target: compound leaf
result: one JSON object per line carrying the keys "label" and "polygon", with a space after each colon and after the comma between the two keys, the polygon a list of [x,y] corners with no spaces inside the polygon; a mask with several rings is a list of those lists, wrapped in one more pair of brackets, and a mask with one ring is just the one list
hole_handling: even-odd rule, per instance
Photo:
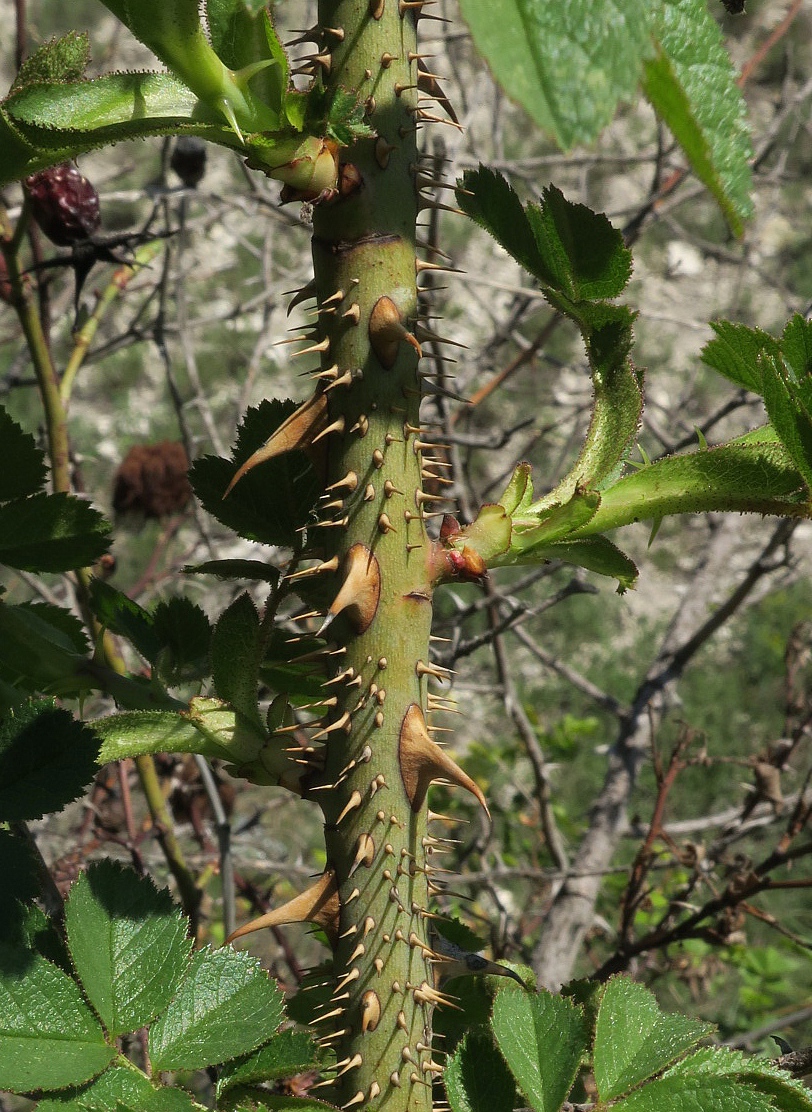
{"label": "compound leaf", "polygon": [[91,865],[72,886],[66,909],[66,930],[72,958],[86,994],[110,1034],[116,1036],[136,1030],[150,1022],[170,1002],[185,972],[191,943],[187,936],[186,924],[167,890],[158,891],[148,877],[140,877],[109,859]]}
{"label": "compound leaf", "polygon": [[155,1070],[191,1070],[226,1061],[248,1053],[271,1038],[283,1018],[283,997],[277,986],[259,964],[246,953],[225,949],[214,951],[206,949],[193,954],[188,974],[168,1008],[152,1025],[149,1038],[150,1059]]}
{"label": "compound leaf", "polygon": [[39,955],[0,944],[0,1089],[23,1093],[35,1090],[52,1090],[82,1083],[102,1071],[117,1053],[115,1047],[106,1043],[102,1027],[85,1002],[76,983],[63,972]]}
{"label": "compound leaf", "polygon": [[[608,1101],[623,1095],[672,1064],[713,1031],[712,1025],[678,1014],[667,1014],[661,1011],[654,996],[647,988],[624,977],[613,977],[608,981],[601,997],[595,1030],[594,1059],[595,1081],[602,1101]],[[658,1106],[644,1103],[639,1105],[640,1109]],[[666,1102],[658,1107],[672,1107]]]}
{"label": "compound leaf", "polygon": [[492,1024],[498,1045],[521,1089],[535,1112],[557,1112],[570,1091],[588,1043],[588,1033],[583,1013],[571,1000],[542,991],[537,995],[507,988],[498,994],[495,1001]]}

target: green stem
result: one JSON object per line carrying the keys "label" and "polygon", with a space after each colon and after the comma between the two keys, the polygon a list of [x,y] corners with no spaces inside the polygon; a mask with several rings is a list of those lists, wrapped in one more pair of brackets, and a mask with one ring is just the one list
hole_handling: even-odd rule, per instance
{"label": "green stem", "polygon": [[317,393],[326,392],[330,433],[319,440],[326,446],[323,524],[307,534],[317,542],[311,553],[327,563],[337,557],[338,571],[332,574],[335,599],[328,635],[340,652],[327,694],[339,697],[312,740],[326,744],[324,772],[310,785],[325,817],[327,861],[337,878],[339,907],[334,950],[335,988],[321,1030],[338,1054],[337,1078],[325,1094],[343,1108],[384,1108],[389,1112],[427,1112],[432,1106],[432,1010],[437,997],[428,943],[429,855],[425,793],[436,751],[425,730],[431,618],[430,546],[425,527],[417,365],[415,224],[418,207],[416,183],[416,37],[413,10],[392,0],[320,0],[319,25],[325,29],[320,54],[330,53],[328,84],[358,91],[378,138],[357,143],[347,152],[362,186],[355,193],[315,208],[312,249],[320,313],[317,340],[327,341]]}

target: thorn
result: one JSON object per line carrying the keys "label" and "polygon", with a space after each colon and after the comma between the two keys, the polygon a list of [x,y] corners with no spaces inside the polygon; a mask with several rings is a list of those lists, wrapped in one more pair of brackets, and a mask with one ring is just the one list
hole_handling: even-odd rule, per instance
{"label": "thorn", "polygon": [[343,1007],[339,1007],[331,1011],[315,1018],[312,1021],[314,1025],[321,1023],[327,1020],[343,1014],[347,1010]]}
{"label": "thorn", "polygon": [[364,1102],[365,1098],[363,1091],[358,1091],[354,1097],[343,1105],[341,1106],[341,1112],[346,1112],[347,1109]]}
{"label": "thorn", "polygon": [[337,1066],[344,1066],[335,1074],[336,1080],[352,1069],[359,1067],[363,1062],[362,1056],[358,1053],[350,1059],[346,1059],[341,1063],[337,1063]]}
{"label": "thorn", "polygon": [[324,428],[315,436],[311,439],[311,445],[314,445],[329,434],[336,433],[343,433],[345,424],[345,418],[340,415],[337,419]]}
{"label": "thorn", "polygon": [[375,845],[371,836],[366,833],[361,833],[357,839],[353,863],[348,873],[348,878],[352,876],[362,864],[367,868],[371,865],[375,852]]}
{"label": "thorn", "polygon": [[369,421],[366,415],[361,414],[354,425],[350,428],[349,432],[358,432],[360,438],[364,438],[368,431],[369,425]]}
{"label": "thorn", "polygon": [[284,577],[286,582],[290,582],[300,579],[335,571],[338,570],[339,560],[337,555],[330,560],[319,564],[313,567],[304,569],[293,573]]}
{"label": "thorn", "polygon": [[368,990],[362,995],[361,1002],[361,1025],[362,1033],[372,1032],[377,1028],[380,1018],[382,1009],[380,999],[376,992],[372,990]]}
{"label": "thorn", "polygon": [[370,1086],[368,1097],[371,1100],[376,1098],[381,1093],[381,1088],[377,1081],[373,1080]]}
{"label": "thorn", "polygon": [[390,532],[398,532],[392,524],[387,514],[383,513],[379,515],[377,524],[379,530],[382,534],[386,534]]}
{"label": "thorn", "polygon": [[368,629],[376,613],[380,597],[381,581],[379,565],[376,557],[365,545],[358,543],[351,547],[345,559],[345,577],[341,587],[329,609],[326,617],[318,633],[320,637],[337,615],[346,610],[349,618],[358,633],[363,633]]}
{"label": "thorn", "polygon": [[383,137],[379,135],[376,141],[374,149],[374,156],[377,163],[381,169],[386,169],[390,159],[391,153],[399,148],[395,145],[389,144]]}
{"label": "thorn", "polygon": [[297,352],[293,353],[292,358],[297,358],[304,355],[318,353],[325,353],[329,350],[330,344],[329,337],[325,337],[323,340]]}
{"label": "thorn", "polygon": [[356,960],[365,954],[366,950],[364,943],[359,943],[348,960],[348,964],[352,964]]}
{"label": "thorn", "polygon": [[305,301],[316,296],[316,285],[315,278],[296,291],[287,291],[285,295],[294,294],[288,306],[286,315],[289,316],[294,308]]}
{"label": "thorn", "polygon": [[345,711],[338,720],[321,729],[311,737],[311,741],[315,741],[327,736],[332,733],[347,728],[350,724],[351,720],[351,716],[349,712]]}
{"label": "thorn", "polygon": [[383,295],[376,302],[370,314],[368,329],[371,346],[382,366],[387,370],[393,367],[397,358],[400,344],[403,340],[415,349],[419,359],[423,355],[418,339],[405,327],[400,312],[392,299]]}
{"label": "thorn", "polygon": [[362,801],[361,792],[354,790],[349,800],[341,812],[336,820],[335,825],[338,826],[341,822],[351,811],[360,807]]}
{"label": "thorn", "polygon": [[372,454],[372,461],[373,465],[376,469],[380,469],[384,463],[384,453],[379,449],[375,449]]}
{"label": "thorn", "polygon": [[224,945],[229,944],[238,938],[261,929],[297,922],[310,922],[322,927],[334,946],[337,940],[340,909],[338,890],[335,873],[329,866],[316,883],[308,889],[279,908],[271,911],[232,932],[225,941]]}
{"label": "thorn", "polygon": [[413,703],[408,709],[402,722],[399,739],[398,756],[402,780],[413,811],[418,812],[423,805],[430,782],[439,778],[445,778],[472,793],[490,818],[490,814],[483,793],[476,783],[433,741],[427,732],[423,713],[419,706]]}
{"label": "thorn", "polygon": [[325,495],[338,490],[346,490],[350,493],[354,492],[357,488],[358,484],[358,475],[353,471],[349,471],[343,478],[325,488]]}
{"label": "thorn", "polygon": [[223,495],[224,500],[240,479],[257,465],[294,449],[302,449],[312,445],[329,419],[327,408],[327,400],[323,393],[317,392],[284,421],[268,440],[243,463],[232,478]]}
{"label": "thorn", "polygon": [[349,984],[359,979],[360,975],[360,969],[356,966],[346,975],[341,980],[337,985],[333,994],[338,993]]}

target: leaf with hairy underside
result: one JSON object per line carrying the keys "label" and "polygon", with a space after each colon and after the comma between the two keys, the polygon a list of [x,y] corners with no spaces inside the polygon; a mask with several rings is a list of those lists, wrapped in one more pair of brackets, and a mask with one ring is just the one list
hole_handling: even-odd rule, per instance
{"label": "leaf with hairy underside", "polygon": [[115,1036],[141,1029],[169,1004],[185,973],[191,946],[186,923],[167,890],[158,891],[149,878],[138,876],[115,861],[106,860],[90,864],[72,886],[66,907],[65,924],[70,952],[85,994],[111,1035]]}
{"label": "leaf with hairy underside", "polygon": [[34,82],[68,82],[81,80],[90,61],[90,48],[88,34],[84,32],[69,31],[65,36],[47,41],[38,47],[28,58],[24,59],[12,86],[13,91]]}
{"label": "leaf with hairy underside", "polygon": [[494,19],[493,0],[461,0],[462,13],[471,30],[475,44],[504,90],[565,150],[577,144],[591,142],[614,115],[618,102],[631,100],[640,77],[644,58],[651,53],[652,5],[646,0],[569,0],[565,3],[538,3],[533,0],[503,0]]}
{"label": "leaf with hairy underside", "polygon": [[735,1079],[704,1079],[672,1077],[654,1079],[611,1106],[614,1112],[677,1112],[776,1112],[777,1106],[766,1097]]}
{"label": "leaf with hairy underside", "polygon": [[237,139],[215,116],[203,110],[197,97],[182,81],[170,74],[147,72],[112,73],[92,80],[71,83],[48,82],[32,83],[9,95],[4,104],[5,112],[26,140],[36,147],[62,147],[79,143],[78,149],[86,149],[88,139],[94,145],[119,142],[151,135],[172,134],[184,127],[215,141],[239,145]]}
{"label": "leaf with hairy underside", "polygon": [[238,764],[256,759],[266,739],[266,734],[219,699],[198,697],[191,700],[187,711],[131,711],[94,720],[93,727],[101,742],[99,764],[149,753],[197,753],[212,759],[219,759]]}
{"label": "leaf with hairy underside", "polygon": [[3,1004],[0,1014],[0,1090],[24,1093],[36,1090],[52,1090],[82,1083],[102,1071],[117,1054],[116,1047],[106,1041],[101,1025],[85,1002],[75,981],[39,955],[0,944],[0,994]]}
{"label": "leaf with hairy underside", "polygon": [[655,56],[645,64],[643,90],[657,113],[668,126],[686,154],[694,172],[714,197],[735,233],[741,235],[743,220],[752,214],[750,158],[752,154],[744,101],[735,83],[735,71],[722,42],[721,33],[704,0],[662,0],[657,9],[654,32],[657,48]]}
{"label": "leaf with hairy underside", "polygon": [[733,511],[808,517],[812,506],[803,478],[772,429],[768,427],[723,445],[683,455],[665,457],[623,478],[602,492],[600,506],[588,524],[574,533],[573,539],[592,535],[642,520],[653,520],[670,514],[718,511]]}
{"label": "leaf with hairy underside", "polygon": [[741,324],[725,321],[714,321],[710,326],[716,335],[701,351],[701,360],[737,385],[757,394],[762,394],[762,381],[759,366],[759,358],[763,353],[778,354],[781,346],[769,333]]}
{"label": "leaf with hairy underside", "polygon": [[279,569],[273,565],[258,560],[240,559],[210,560],[198,565],[187,565],[182,569],[185,574],[209,574],[225,580],[243,579],[270,583],[274,587],[278,584],[281,574]]}
{"label": "leaf with hairy underside", "polygon": [[194,953],[187,976],[169,1007],[151,1026],[149,1041],[150,1058],[154,1070],[197,1069],[245,1055],[271,1039],[283,1018],[283,997],[277,986],[259,964],[246,953],[225,949],[213,951],[207,949]]}
{"label": "leaf with hairy underside", "polygon": [[588,1031],[582,1011],[571,1000],[543,991],[535,995],[510,988],[502,991],[496,997],[492,1023],[497,1042],[521,1089],[535,1112],[557,1112],[572,1087],[583,1056],[588,1046]]}
{"label": "leaf with hairy underside", "polygon": [[232,460],[211,456],[203,457],[195,461],[189,474],[194,491],[206,510],[221,523],[247,539],[273,545],[293,546],[297,540],[297,529],[305,527],[321,490],[316,473],[303,452],[293,451],[268,461],[246,473],[225,499],[223,495],[238,465],[245,462],[297,408],[294,402],[264,401],[259,406],[248,410],[238,431],[236,444],[232,451]]}
{"label": "leaf with hairy underside", "polygon": [[0,718],[0,821],[23,821],[40,818],[45,813],[59,810],[80,795],[95,773],[98,742],[91,729],[73,718],[70,712],[46,700],[39,700],[11,710]]}
{"label": "leaf with hairy underside", "polygon": [[466,1033],[447,1063],[443,1076],[446,1093],[452,1112],[512,1112],[516,1101],[516,1090],[513,1078],[504,1060],[494,1045],[491,1035],[486,1031],[475,1029]]}
{"label": "leaf with hairy underside", "polygon": [[606,537],[598,535],[593,537],[563,541],[540,547],[531,553],[535,563],[542,559],[559,561],[617,580],[617,591],[621,594],[635,586],[639,573],[635,563],[620,549]]}

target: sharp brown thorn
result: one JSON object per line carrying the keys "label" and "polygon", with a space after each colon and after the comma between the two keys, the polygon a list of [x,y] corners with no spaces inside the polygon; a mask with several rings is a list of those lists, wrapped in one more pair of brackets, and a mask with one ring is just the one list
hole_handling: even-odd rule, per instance
{"label": "sharp brown thorn", "polygon": [[362,801],[361,793],[357,790],[354,790],[351,795],[349,800],[336,820],[335,825],[338,826],[345,817],[352,811],[360,806]]}

